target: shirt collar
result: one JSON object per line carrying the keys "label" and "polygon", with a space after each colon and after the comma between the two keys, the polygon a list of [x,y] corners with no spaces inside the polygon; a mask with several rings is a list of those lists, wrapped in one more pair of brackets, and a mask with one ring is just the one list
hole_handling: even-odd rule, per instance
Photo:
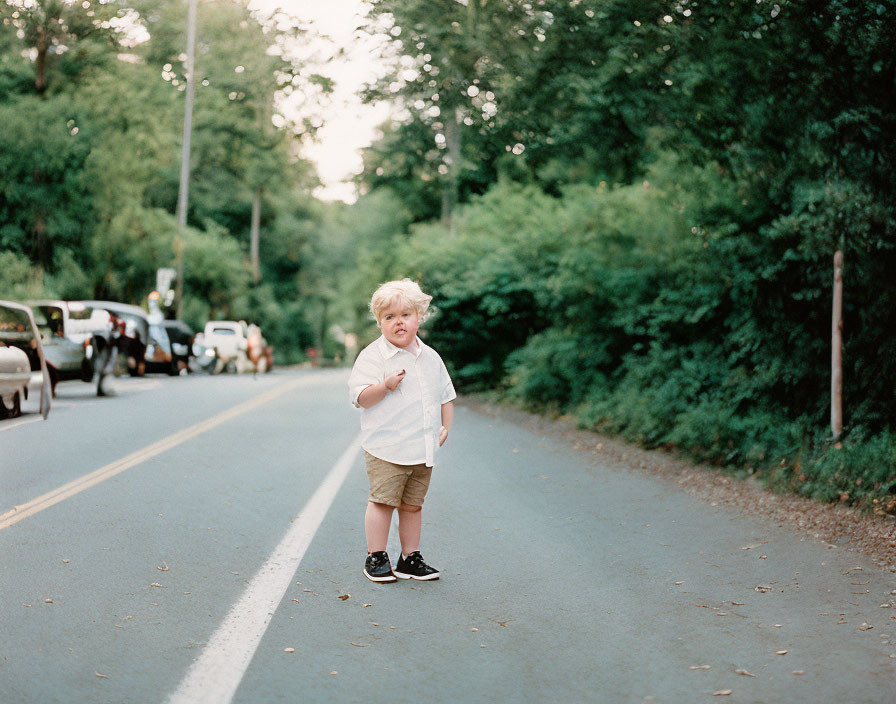
{"label": "shirt collar", "polygon": [[[384,335],[381,335],[380,339],[385,358],[390,358],[402,351],[409,351],[404,348],[401,348],[393,344],[386,339]],[[418,335],[414,337],[417,344],[417,351],[415,356],[418,357],[422,354],[424,344]]]}

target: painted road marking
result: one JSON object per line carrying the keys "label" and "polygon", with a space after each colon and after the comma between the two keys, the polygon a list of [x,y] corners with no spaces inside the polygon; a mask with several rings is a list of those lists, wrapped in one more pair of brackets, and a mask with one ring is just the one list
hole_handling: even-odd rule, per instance
{"label": "painted road marking", "polygon": [[229,704],[233,697],[275,612],[291,583],[304,555],[360,451],[360,435],[355,438],[293,521],[287,533],[251,581],[238,601],[206,644],[199,659],[193,664],[179,687],[169,700],[169,704]]}
{"label": "painted road marking", "polygon": [[26,503],[18,506],[0,515],[0,531],[94,486],[215,427],[262,405],[308,381],[309,377],[304,377],[293,381],[232,408],[218,415],[183,430],[53,490]]}
{"label": "painted road marking", "polygon": [[[26,424],[43,420],[43,419],[39,414],[37,417],[27,418],[21,420],[15,421],[6,421],[0,428],[0,432],[7,431],[12,429]],[[55,408],[55,403],[53,407]]]}

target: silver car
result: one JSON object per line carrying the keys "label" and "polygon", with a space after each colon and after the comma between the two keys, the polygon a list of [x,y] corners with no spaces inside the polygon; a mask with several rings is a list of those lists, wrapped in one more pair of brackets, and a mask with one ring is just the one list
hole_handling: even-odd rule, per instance
{"label": "silver car", "polygon": [[79,302],[56,300],[37,300],[27,302],[33,312],[37,325],[40,330],[46,361],[54,381],[61,379],[80,378],[85,381],[90,381],[92,376],[91,353],[91,340],[94,334],[105,331],[109,325],[110,316],[107,311],[87,306]]}
{"label": "silver car", "polygon": [[21,413],[21,401],[27,399],[30,382],[38,382],[41,388],[40,411],[45,420],[49,413],[52,393],[48,369],[44,358],[40,334],[31,311],[28,307],[11,301],[0,301],[0,375],[0,418],[15,417]]}

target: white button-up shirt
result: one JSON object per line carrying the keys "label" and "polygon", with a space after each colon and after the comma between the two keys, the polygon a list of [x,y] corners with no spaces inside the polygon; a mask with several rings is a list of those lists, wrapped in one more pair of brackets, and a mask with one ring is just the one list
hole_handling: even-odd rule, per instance
{"label": "white button-up shirt", "polygon": [[[424,463],[433,467],[441,424],[441,406],[457,397],[448,372],[440,356],[416,337],[417,353],[395,346],[382,336],[361,351],[356,360],[348,382],[353,405],[361,409],[361,447],[374,456],[396,464],[407,465]],[[358,402],[359,395],[367,387],[378,383],[404,369],[406,374],[395,391],[387,392],[385,398],[371,408],[362,408]]]}

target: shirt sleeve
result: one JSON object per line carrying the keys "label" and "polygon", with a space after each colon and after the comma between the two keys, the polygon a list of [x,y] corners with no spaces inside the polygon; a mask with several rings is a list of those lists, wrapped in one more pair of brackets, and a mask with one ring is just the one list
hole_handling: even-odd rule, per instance
{"label": "shirt sleeve", "polygon": [[456,393],[452,381],[443,362],[440,357],[441,375],[441,404],[444,404],[455,399],[456,397]]}
{"label": "shirt sleeve", "polygon": [[367,348],[360,353],[353,366],[348,382],[351,404],[357,408],[361,407],[358,401],[359,394],[366,388],[383,380],[384,366],[378,360],[377,355]]}

